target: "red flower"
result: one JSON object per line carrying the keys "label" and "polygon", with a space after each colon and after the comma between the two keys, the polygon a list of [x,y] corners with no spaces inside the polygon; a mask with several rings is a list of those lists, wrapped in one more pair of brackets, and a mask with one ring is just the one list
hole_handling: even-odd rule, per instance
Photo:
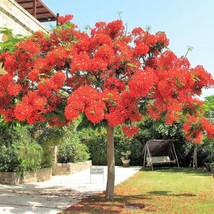
{"label": "red flower", "polygon": [[44,97],[42,97],[36,96],[32,102],[32,105],[35,109],[43,111],[43,108],[44,110],[46,103],[47,105],[47,99]]}
{"label": "red flower", "polygon": [[141,27],[137,27],[132,30],[132,34],[136,36],[139,35],[139,36],[144,34],[145,32]]}
{"label": "red flower", "polygon": [[117,21],[113,21],[107,24],[106,31],[107,35],[108,33],[112,39],[113,39],[118,36],[122,35],[123,32],[125,28],[122,21],[120,20],[115,20]]}
{"label": "red flower", "polygon": [[156,44],[154,43],[157,43],[158,40],[156,36],[151,34],[147,33],[144,38],[145,45],[146,43],[148,46],[152,46]]}
{"label": "red flower", "polygon": [[64,73],[62,72],[57,72],[57,74],[56,72],[52,78],[53,84],[56,84],[57,87],[60,88],[62,87],[66,79],[66,77]]}
{"label": "red flower", "polygon": [[168,46],[169,44],[169,40],[164,32],[158,32],[154,35],[157,37],[158,42],[165,46]]}
{"label": "red flower", "polygon": [[146,68],[146,70],[140,70],[136,71],[134,75],[131,78],[128,85],[130,89],[132,95],[136,97],[143,97],[147,96],[150,92],[155,83],[156,83],[157,79],[157,78],[153,70],[154,69]]}
{"label": "red flower", "polygon": [[58,24],[62,25],[66,23],[71,21],[73,19],[73,15],[69,14],[64,16],[59,16],[58,19]]}
{"label": "red flower", "polygon": [[107,78],[103,87],[104,89],[113,90],[119,91],[119,92],[124,90],[126,85],[124,85],[126,84],[117,78],[113,78],[109,77],[111,78]]}
{"label": "red flower", "polygon": [[94,105],[92,106],[87,107],[85,110],[86,118],[87,116],[88,120],[92,122],[93,123],[98,123],[104,119],[104,110],[103,106],[100,106],[99,103],[94,103]]}
{"label": "red flower", "polygon": [[65,109],[65,116],[68,120],[72,120],[76,119],[79,115],[80,111],[85,113],[87,118],[93,123],[97,123],[104,119],[104,111],[106,107],[106,106],[102,99],[101,93],[100,93],[95,89],[89,86],[85,86],[87,87],[80,87],[68,98],[67,105]]}
{"label": "red flower", "polygon": [[20,103],[21,104],[17,104],[14,110],[14,114],[16,118],[20,121],[24,121],[31,117],[32,116],[33,108],[31,105],[24,104]]}
{"label": "red flower", "polygon": [[145,56],[149,51],[149,46],[145,44],[141,43],[137,44],[134,51],[136,56],[141,57]]}
{"label": "red flower", "polygon": [[116,107],[114,107],[110,108],[110,112],[105,115],[105,119],[111,124],[111,126],[115,127],[116,126],[124,123],[126,118],[125,111],[124,113],[124,108],[120,106],[120,107],[118,106]]}
{"label": "red flower", "polygon": [[65,109],[65,115],[66,119],[71,120],[71,121],[78,118],[79,114],[79,111],[75,110],[72,105],[67,105]]}
{"label": "red flower", "polygon": [[23,51],[24,52],[28,54],[29,54],[29,55],[31,58],[40,53],[41,51],[40,46],[35,42],[31,40],[27,40],[25,41],[20,41],[17,45],[17,47]]}
{"label": "red flower", "polygon": [[133,125],[131,126],[122,126],[122,129],[125,135],[126,135],[130,138],[131,138],[141,130],[137,127]]}
{"label": "red flower", "polygon": [[20,84],[10,83],[8,86],[7,90],[9,95],[12,96],[17,96],[20,92],[22,88],[22,86]]}

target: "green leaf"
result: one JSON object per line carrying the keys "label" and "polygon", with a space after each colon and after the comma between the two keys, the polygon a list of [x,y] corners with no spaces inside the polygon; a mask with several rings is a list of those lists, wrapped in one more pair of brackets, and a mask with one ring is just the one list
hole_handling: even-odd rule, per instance
{"label": "green leaf", "polygon": [[138,67],[134,64],[132,63],[127,63],[127,65],[131,67],[136,67],[134,68]]}

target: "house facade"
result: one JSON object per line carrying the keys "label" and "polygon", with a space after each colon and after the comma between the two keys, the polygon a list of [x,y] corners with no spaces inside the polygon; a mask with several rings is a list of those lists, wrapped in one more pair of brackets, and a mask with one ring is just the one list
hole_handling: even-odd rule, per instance
{"label": "house facade", "polygon": [[0,5],[0,27],[4,27],[8,28],[13,29],[14,36],[16,34],[28,35],[36,31],[39,31],[48,32],[46,28],[34,17],[25,9],[15,0],[1,0]]}
{"label": "house facade", "polygon": [[[13,35],[20,34],[25,36],[29,35],[34,32],[38,31],[42,31],[48,33],[48,30],[43,26],[42,22],[55,21],[57,20],[57,16],[40,0],[0,0],[0,28],[8,28],[13,30]],[[0,42],[5,41],[7,40],[7,36],[2,34],[0,34]],[[3,72],[0,65],[0,74],[4,73]]]}

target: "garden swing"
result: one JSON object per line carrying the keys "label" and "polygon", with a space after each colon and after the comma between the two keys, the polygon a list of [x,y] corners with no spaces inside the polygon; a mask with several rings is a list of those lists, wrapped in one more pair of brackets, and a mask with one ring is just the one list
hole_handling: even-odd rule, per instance
{"label": "garden swing", "polygon": [[148,140],[144,148],[143,153],[144,157],[143,166],[151,167],[153,171],[153,166],[156,165],[166,165],[177,164],[178,168],[179,166],[179,164],[175,149],[174,142],[174,140],[159,140],[155,139],[155,140]]}

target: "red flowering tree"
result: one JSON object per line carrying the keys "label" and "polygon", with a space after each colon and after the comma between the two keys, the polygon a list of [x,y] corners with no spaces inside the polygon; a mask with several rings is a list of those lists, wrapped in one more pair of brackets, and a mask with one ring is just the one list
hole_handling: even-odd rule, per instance
{"label": "red flowering tree", "polygon": [[76,119],[81,115],[93,124],[105,123],[107,132],[107,151],[108,173],[106,195],[108,199],[114,199],[115,160],[114,162],[114,127],[120,125],[127,136],[131,137],[140,130],[134,124],[149,115],[156,120],[163,118],[168,125],[178,120],[184,122],[184,129],[187,139],[196,143],[200,143],[204,132],[208,133],[209,137],[213,137],[213,126],[204,117],[201,109],[202,102],[196,99],[194,95],[200,95],[202,88],[211,87],[214,83],[210,74],[206,72],[202,66],[191,68],[187,57],[178,57],[166,48],[170,42],[162,31],[152,34],[140,28],[135,28],[132,32],[127,33],[122,21],[118,20],[108,23],[102,22],[96,23],[95,27],[87,34],[78,30],[77,26],[70,22],[73,16],[59,17],[59,25],[49,36],[39,31],[26,40],[18,43],[12,53],[6,52],[0,55],[1,60],[7,73],[0,77],[0,113],[6,121],[16,120],[33,124],[39,122],[48,123],[52,126],[63,126]]}

